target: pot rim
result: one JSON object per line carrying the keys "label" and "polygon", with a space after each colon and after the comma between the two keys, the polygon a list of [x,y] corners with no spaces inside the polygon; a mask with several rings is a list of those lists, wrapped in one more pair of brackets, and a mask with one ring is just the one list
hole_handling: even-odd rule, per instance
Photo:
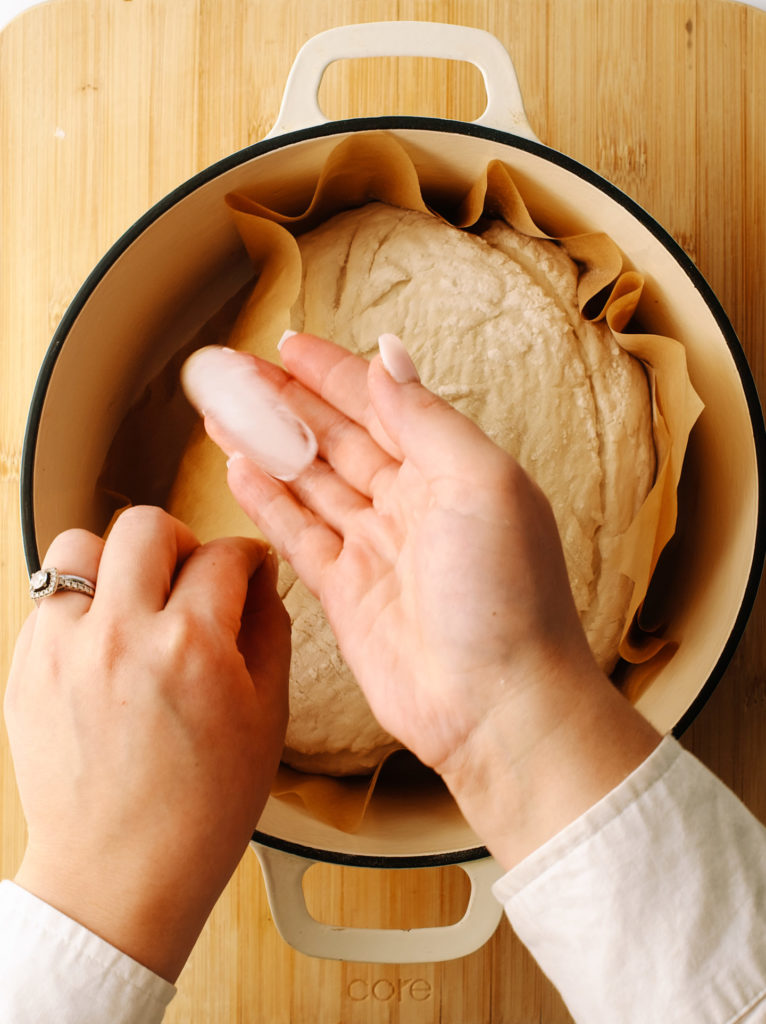
{"label": "pot rim", "polygon": [[[482,138],[531,153],[568,171],[606,194],[633,216],[664,248],[685,273],[709,309],[730,351],[742,386],[753,432],[758,480],[758,523],[748,577],[737,616],[719,657],[694,700],[671,731],[677,738],[687,729],[711,695],[727,667],[742,636],[755,600],[766,555],[766,522],[762,514],[766,492],[766,429],[757,389],[743,349],[726,313],[699,269],[672,236],[646,210],[615,185],[590,168],[563,153],[544,144],[486,126],[458,120],[415,116],[388,115],[331,121],[256,142],[217,161],[180,184],[139,217],[107,251],[81,285],[57,327],[41,364],[30,404],[23,443],[20,477],[20,504],[22,537],[26,564],[30,574],[41,568],[34,520],[33,491],[35,453],[43,405],[56,361],[77,317],[104,276],[130,246],[153,222],[182,200],[223,173],[260,156],[296,143],[333,135],[380,130],[420,130]],[[311,859],[349,865],[384,868],[449,865],[488,856],[488,851],[482,846],[452,852],[406,856],[347,854],[298,844],[256,831],[253,836],[254,841]]]}
{"label": "pot rim", "polygon": [[256,829],[253,834],[251,841],[306,859],[345,866],[384,869],[400,869],[419,867],[436,867],[456,865],[490,856],[488,849],[481,845],[458,850],[423,854],[394,855],[390,854],[362,854],[331,850],[309,846],[280,838]]}

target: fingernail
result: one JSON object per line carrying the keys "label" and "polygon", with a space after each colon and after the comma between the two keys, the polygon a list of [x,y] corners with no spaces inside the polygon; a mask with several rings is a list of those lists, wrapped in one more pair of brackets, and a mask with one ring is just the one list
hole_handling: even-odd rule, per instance
{"label": "fingernail", "polygon": [[256,362],[246,355],[210,345],[194,353],[185,363],[181,372],[182,385],[188,398],[198,411],[204,408],[206,416],[214,421],[216,442],[230,455],[229,462],[242,456],[256,463],[266,472],[278,479],[288,481],[295,479],[315,458],[317,450],[316,438],[308,426],[288,409],[276,388],[259,374]]}
{"label": "fingernail", "polygon": [[286,340],[293,336],[295,336],[298,332],[289,329],[285,330],[278,343],[277,347],[280,352],[281,349]]}
{"label": "fingernail", "polygon": [[264,560],[264,563],[269,569],[275,585],[279,575],[280,565],[279,557],[276,551],[270,547]]}
{"label": "fingernail", "polygon": [[395,334],[385,333],[378,337],[379,350],[383,364],[392,378],[400,384],[416,382],[420,382],[420,378],[416,368],[409,354],[401,341]]}

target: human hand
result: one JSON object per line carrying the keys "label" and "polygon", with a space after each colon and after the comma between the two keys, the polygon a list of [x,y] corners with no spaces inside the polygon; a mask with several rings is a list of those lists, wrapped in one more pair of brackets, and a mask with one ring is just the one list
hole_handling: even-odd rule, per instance
{"label": "human hand", "polygon": [[187,528],[157,508],[139,507],[122,513],[106,542],[82,530],[68,531],[55,539],[43,563],[97,581],[95,598],[64,591],[43,600],[27,621],[18,639],[5,698],[5,714],[21,798],[29,829],[28,847],[15,881],[169,980],[178,975],[214,903],[237,864],[256,825],[278,763],[286,726],[290,622],[275,590],[276,565],[263,544],[249,540],[223,540],[200,546]]}
{"label": "human hand", "polygon": [[[378,358],[369,363],[330,343],[303,334],[285,340],[281,353],[287,371],[233,352],[224,358],[247,361],[316,436],[320,456],[287,484],[273,479],[248,459],[233,458],[229,468],[229,486],[240,504],[321,601],[343,652],[381,725],[443,775],[478,831],[511,861],[541,840],[539,820],[509,844],[497,834],[501,825],[498,810],[479,806],[496,774],[506,808],[517,811],[528,802],[543,750],[556,760],[566,746],[569,755],[600,726],[608,726],[610,752],[596,772],[588,766],[581,796],[591,802],[594,790],[639,762],[657,738],[596,667],[576,615],[554,519],[546,498],[516,462],[459,413],[421,386],[404,350],[388,341],[389,361],[399,359],[398,383]],[[218,423],[211,407],[205,420],[210,435],[232,454],[237,440]],[[570,793],[547,817],[542,831],[580,805]],[[504,780],[527,778],[514,794]]]}

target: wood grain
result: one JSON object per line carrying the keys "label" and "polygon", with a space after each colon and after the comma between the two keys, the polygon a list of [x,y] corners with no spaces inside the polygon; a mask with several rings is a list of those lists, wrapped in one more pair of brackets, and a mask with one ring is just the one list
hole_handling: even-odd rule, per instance
{"label": "wood grain", "polygon": [[[54,0],[19,17],[0,36],[0,570],[2,574],[0,673],[5,679],[16,634],[28,609],[18,516],[18,482],[24,422],[35,376],[52,332],[81,282],[110,244],[149,206],[194,172],[265,135],[273,122],[292,57],[306,39],[331,25],[382,19],[425,19],[484,27],[499,37],[514,57],[531,125],[542,139],[604,174],[649,210],[691,254],[714,289],[738,331],[760,389],[766,372],[766,14],[739,4],[710,0],[240,0]],[[256,860],[249,852],[224,894],[181,977],[167,1020],[198,1024],[267,1021],[272,1024],[530,1024],[563,1024],[570,1019],[557,995],[504,923],[483,951],[449,964],[377,967],[310,960],[288,949],[273,929]],[[762,593],[732,666],[683,740],[766,821],[766,608]],[[338,63],[326,76],[320,98],[331,116],[405,112],[470,119],[484,107],[480,76],[469,66],[426,60],[373,60]],[[323,866],[305,885],[318,914],[386,923],[421,922],[431,914],[455,914],[466,886],[452,871],[406,872],[398,876]],[[11,877],[22,855],[25,833],[5,731],[0,734],[0,873]]]}

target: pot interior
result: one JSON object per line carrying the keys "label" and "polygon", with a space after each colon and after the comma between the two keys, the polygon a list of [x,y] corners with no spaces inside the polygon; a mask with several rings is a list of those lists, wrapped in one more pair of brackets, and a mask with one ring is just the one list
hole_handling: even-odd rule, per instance
{"label": "pot interior", "polygon": [[[609,234],[646,280],[644,328],[680,339],[686,347],[692,382],[706,406],[692,433],[683,476],[678,534],[664,561],[664,610],[679,646],[673,657],[647,673],[636,706],[664,733],[680,724],[725,665],[752,599],[762,546],[758,522],[759,464],[763,446],[760,413],[742,353],[722,313],[695,270],[651,220],[617,192],[554,152],[488,130],[403,119],[378,119],[371,127],[391,130],[411,155],[428,191],[467,186],[491,158],[508,164],[532,213],[553,234],[601,229]],[[55,534],[75,524],[102,533],[111,514],[96,485],[110,444],[125,415],[152,377],[253,274],[223,199],[228,192],[255,186],[272,206],[288,211],[300,210],[312,193],[317,174],[332,149],[353,130],[367,130],[347,123],[255,146],[194,179],[152,210],[113,249],[86,282],[55,336],[33,399],[24,463],[23,499],[28,563],[34,569]],[[315,820],[298,805],[270,800],[260,826],[263,832],[283,842],[355,855],[415,858],[475,849],[479,843],[441,787],[411,793],[391,793],[376,800],[359,833],[351,837]]]}

